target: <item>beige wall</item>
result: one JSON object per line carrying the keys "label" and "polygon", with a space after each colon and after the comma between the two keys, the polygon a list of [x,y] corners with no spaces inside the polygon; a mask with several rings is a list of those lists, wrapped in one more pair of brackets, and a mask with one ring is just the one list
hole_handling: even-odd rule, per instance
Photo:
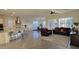
{"label": "beige wall", "polygon": [[0,15],[0,24],[3,24],[4,28],[4,31],[7,32],[11,30],[10,28],[9,30],[8,24],[8,20],[11,20],[7,18],[11,17],[12,19],[12,26],[13,24],[12,30],[15,30],[16,25],[15,24],[16,17],[14,16],[10,17],[12,16],[3,15]]}
{"label": "beige wall", "polygon": [[73,21],[75,22],[79,22],[79,10],[75,10],[70,12],[69,12],[57,15],[50,15],[46,17],[46,20],[53,19],[63,18],[71,16],[72,18],[73,16]]}

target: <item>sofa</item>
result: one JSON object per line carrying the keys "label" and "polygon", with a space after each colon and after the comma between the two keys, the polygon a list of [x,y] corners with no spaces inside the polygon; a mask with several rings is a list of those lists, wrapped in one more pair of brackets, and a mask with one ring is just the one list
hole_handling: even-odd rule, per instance
{"label": "sofa", "polygon": [[48,36],[52,34],[52,30],[48,30],[47,28],[41,28],[41,36]]}
{"label": "sofa", "polygon": [[70,35],[71,29],[69,28],[59,27],[61,28],[57,27],[53,30],[54,35],[55,34],[59,34],[69,36]]}
{"label": "sofa", "polygon": [[79,34],[72,34],[70,37],[70,42],[71,40],[70,44],[72,45],[79,46]]}

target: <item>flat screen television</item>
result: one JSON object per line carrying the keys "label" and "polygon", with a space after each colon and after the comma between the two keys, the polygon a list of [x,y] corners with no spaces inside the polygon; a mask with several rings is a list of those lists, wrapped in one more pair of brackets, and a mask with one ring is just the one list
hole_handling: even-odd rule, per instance
{"label": "flat screen television", "polygon": [[0,31],[3,31],[3,24],[0,24]]}

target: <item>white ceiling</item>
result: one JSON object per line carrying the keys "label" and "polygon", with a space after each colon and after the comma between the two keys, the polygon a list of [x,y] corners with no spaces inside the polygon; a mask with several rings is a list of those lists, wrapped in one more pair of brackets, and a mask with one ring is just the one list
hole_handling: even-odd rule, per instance
{"label": "white ceiling", "polygon": [[70,12],[68,11],[73,11],[75,9],[5,9],[7,10],[3,9],[0,9],[0,14],[1,14],[5,15],[4,14],[13,16],[11,15],[14,15],[24,17],[37,16],[43,16],[50,15],[50,11],[54,11],[60,14],[61,13]]}

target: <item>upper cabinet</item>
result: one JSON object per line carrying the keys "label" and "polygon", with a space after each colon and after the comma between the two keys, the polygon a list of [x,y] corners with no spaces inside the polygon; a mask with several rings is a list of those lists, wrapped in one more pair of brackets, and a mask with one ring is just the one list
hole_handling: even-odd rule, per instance
{"label": "upper cabinet", "polygon": [[3,24],[4,22],[4,16],[2,15],[0,15],[0,24]]}
{"label": "upper cabinet", "polygon": [[9,16],[5,18],[5,20],[4,24],[5,26],[4,25],[5,30],[6,31],[11,32],[9,31],[14,31],[15,29],[15,25],[16,27],[15,23],[16,17]]}

